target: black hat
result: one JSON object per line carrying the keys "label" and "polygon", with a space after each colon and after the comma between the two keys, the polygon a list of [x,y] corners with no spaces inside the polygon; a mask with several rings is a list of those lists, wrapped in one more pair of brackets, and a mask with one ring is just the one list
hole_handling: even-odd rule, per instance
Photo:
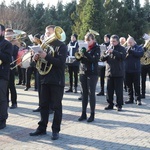
{"label": "black hat", "polygon": [[34,37],[38,38],[39,40],[41,36],[38,32],[37,34],[34,35]]}
{"label": "black hat", "polygon": [[106,35],[103,36],[106,37],[110,39],[110,34],[106,34]]}
{"label": "black hat", "polygon": [[77,40],[78,36],[77,34],[76,34],[72,34],[72,36],[74,36]]}

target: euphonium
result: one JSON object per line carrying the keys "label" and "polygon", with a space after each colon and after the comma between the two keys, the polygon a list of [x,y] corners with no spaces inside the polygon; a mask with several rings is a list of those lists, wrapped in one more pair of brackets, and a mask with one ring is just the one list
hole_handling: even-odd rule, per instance
{"label": "euphonium", "polygon": [[141,64],[144,65],[149,65],[150,63],[150,38],[148,41],[147,39],[143,47],[145,51],[143,57],[141,59]]}
{"label": "euphonium", "polygon": [[[66,35],[64,31],[61,27],[57,26],[54,29],[54,33],[47,39],[42,43],[40,47],[41,47],[42,50],[49,54],[53,57],[54,57],[54,50],[52,46],[50,46],[52,42],[56,40],[65,41],[66,37]],[[36,67],[39,72],[41,75],[45,75],[50,72],[51,68],[52,68],[52,64],[50,64],[44,59],[39,58],[39,59],[36,64]]]}

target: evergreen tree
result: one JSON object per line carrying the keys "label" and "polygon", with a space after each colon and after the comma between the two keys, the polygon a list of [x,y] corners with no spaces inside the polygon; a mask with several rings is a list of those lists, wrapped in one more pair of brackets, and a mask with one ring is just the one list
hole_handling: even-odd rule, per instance
{"label": "evergreen tree", "polygon": [[146,21],[143,32],[146,33],[148,33],[150,36],[150,1],[149,0],[145,0],[144,7],[143,8],[144,18]]}
{"label": "evergreen tree", "polygon": [[[104,25],[105,17],[103,3],[105,1],[101,0],[87,0],[85,4],[82,9],[84,10],[79,14],[80,22],[81,20],[80,27],[79,38],[83,40],[86,33],[90,29],[97,31],[101,36],[102,37],[103,37],[104,31]],[[99,43],[99,37],[96,37]]]}
{"label": "evergreen tree", "polygon": [[83,9],[86,3],[86,0],[80,0],[78,5],[76,7],[76,12],[73,13],[71,17],[74,22],[74,25],[72,27],[72,31],[77,34],[79,35],[79,39],[83,39],[84,38],[80,36],[82,22],[83,14]]}

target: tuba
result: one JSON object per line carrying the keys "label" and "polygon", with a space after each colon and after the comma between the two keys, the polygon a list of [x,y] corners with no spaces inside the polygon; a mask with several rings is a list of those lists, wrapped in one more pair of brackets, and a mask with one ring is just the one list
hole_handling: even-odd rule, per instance
{"label": "tuba", "polygon": [[143,38],[145,39],[145,43],[143,47],[145,51],[144,50],[144,54],[142,58],[141,59],[141,64],[144,65],[149,65],[150,63],[150,36],[148,34],[144,34]]}
{"label": "tuba", "polygon": [[[65,41],[66,37],[66,35],[64,31],[61,27],[57,26],[54,29],[54,33],[40,45],[41,49],[48,54],[50,54],[53,58],[54,56],[54,50],[52,46],[51,45],[52,42],[56,40],[63,41],[61,42]],[[44,59],[40,58],[37,60],[36,67],[40,75],[45,75],[49,73],[52,67],[52,64],[50,64]]]}

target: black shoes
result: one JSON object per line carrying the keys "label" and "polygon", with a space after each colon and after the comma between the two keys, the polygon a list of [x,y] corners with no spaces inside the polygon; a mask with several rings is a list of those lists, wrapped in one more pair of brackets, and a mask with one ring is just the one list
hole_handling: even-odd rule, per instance
{"label": "black shoes", "polygon": [[102,92],[100,92],[97,94],[95,95],[100,96],[104,96],[104,92],[100,91]]}
{"label": "black shoes", "polygon": [[52,132],[52,137],[51,138],[52,140],[56,140],[59,139],[59,133],[57,132]]}
{"label": "black shoes", "polygon": [[108,105],[108,106],[103,109],[107,110],[113,110],[113,105]]}
{"label": "black shoes", "polygon": [[29,88],[31,88],[31,86],[27,87],[25,87],[24,91],[28,91]]}
{"label": "black shoes", "polygon": [[24,91],[28,91],[29,88],[26,87],[24,90]]}
{"label": "black shoes", "polygon": [[23,83],[18,82],[20,83],[15,84],[17,85],[21,85]]}
{"label": "black shoes", "polygon": [[38,109],[33,110],[33,112],[40,112],[40,107],[36,108]]}
{"label": "black shoes", "polygon": [[14,109],[17,108],[17,104],[12,104],[12,107],[11,105],[10,109]]}
{"label": "black shoes", "polygon": [[70,87],[66,92],[65,90],[66,93],[70,92],[74,92],[73,91]]}
{"label": "black shoes", "polygon": [[136,101],[137,106],[138,105],[142,105],[141,101]]}
{"label": "black shoes", "polygon": [[94,120],[94,113],[91,113],[90,117],[87,119],[87,122],[93,122]]}
{"label": "black shoes", "polygon": [[6,126],[6,121],[0,121],[0,129],[4,129]]}
{"label": "black shoes", "polygon": [[82,121],[87,119],[87,117],[86,113],[82,113],[81,117],[77,120],[80,121]]}
{"label": "black shoes", "polygon": [[82,100],[82,94],[78,99],[78,100]]}
{"label": "black shoes", "polygon": [[131,100],[127,100],[126,102],[125,100],[125,104],[131,104],[135,103]]}
{"label": "black shoes", "polygon": [[117,111],[122,111],[122,107],[121,106],[117,106]]}
{"label": "black shoes", "polygon": [[29,134],[30,136],[34,136],[45,135],[46,133],[46,131],[43,131],[38,129],[34,132]]}

